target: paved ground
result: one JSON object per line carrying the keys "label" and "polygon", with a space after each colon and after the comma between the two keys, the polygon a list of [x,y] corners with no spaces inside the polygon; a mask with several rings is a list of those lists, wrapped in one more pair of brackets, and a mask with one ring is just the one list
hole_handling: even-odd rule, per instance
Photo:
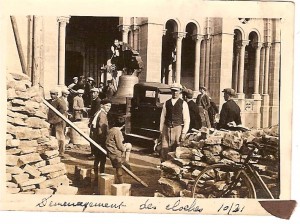
{"label": "paved ground", "polygon": [[[133,150],[131,154],[130,161],[132,172],[150,186],[148,188],[144,187],[133,179],[127,174],[124,171],[124,182],[132,184],[132,188],[131,193],[132,196],[153,196],[157,190],[159,186],[157,182],[160,177],[160,170],[158,167],[160,163],[158,156],[151,152],[151,149],[141,146],[134,145]],[[66,150],[66,157],[62,160],[66,165],[67,170],[69,179],[74,183],[71,185],[79,187],[78,194],[83,195],[91,195],[96,194],[96,187],[92,187],[88,180],[79,181],[74,178],[75,167],[76,165],[84,168],[91,169],[93,168],[93,160],[88,158],[90,151],[90,146],[76,146],[71,148],[67,147]],[[113,174],[115,173],[115,169],[112,167],[109,159],[107,159],[106,168],[106,173]]]}

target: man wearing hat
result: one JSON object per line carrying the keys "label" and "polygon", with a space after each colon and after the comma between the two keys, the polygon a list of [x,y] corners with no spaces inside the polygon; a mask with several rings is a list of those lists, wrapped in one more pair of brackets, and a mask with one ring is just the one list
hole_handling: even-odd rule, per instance
{"label": "man wearing hat", "polygon": [[222,108],[220,114],[220,118],[218,126],[219,129],[229,129],[229,127],[228,123],[233,122],[237,123],[235,124],[240,126],[241,122],[240,109],[233,99],[233,98],[235,95],[235,90],[230,88],[227,88],[222,91],[224,94],[224,100],[226,101],[222,106]]}
{"label": "man wearing hat", "polygon": [[[107,135],[109,128],[107,115],[111,107],[111,101],[107,99],[103,99],[101,102],[101,106],[100,110],[96,113],[92,121],[91,126],[91,134],[92,132],[91,138],[97,143],[105,150],[106,150],[105,145]],[[95,183],[97,183],[98,174],[98,170],[100,173],[104,173],[105,169],[106,157],[106,155],[98,149],[93,146],[94,149],[91,150],[93,151],[95,158],[94,163]],[[98,168],[99,164],[100,162],[100,169]]]}
{"label": "man wearing hat", "polygon": [[[59,151],[60,155],[63,156],[65,151],[65,130],[66,124],[62,118],[58,116],[55,112],[50,109],[49,108],[48,115],[48,122],[50,123],[51,135],[56,137],[58,141]],[[51,89],[50,92],[51,99],[50,99],[49,103],[62,114],[66,114],[67,109],[66,107],[66,103],[58,97],[58,90],[56,89]]]}
{"label": "man wearing hat", "polygon": [[208,110],[210,106],[210,101],[209,97],[206,93],[207,90],[206,87],[202,86],[201,88],[200,86],[200,94],[197,96],[196,103],[199,107],[199,110],[201,118],[202,123],[201,125],[205,127],[211,128],[211,126],[208,114]]}
{"label": "man wearing hat", "polygon": [[73,117],[75,121],[79,121],[82,120],[83,116],[83,111],[87,112],[86,111],[86,110],[84,106],[84,102],[82,97],[84,92],[84,90],[83,89],[79,89],[77,92],[77,96],[75,98],[74,96],[73,105],[73,116],[75,117]]}
{"label": "man wearing hat", "polygon": [[162,147],[160,155],[162,163],[167,160],[168,152],[171,150],[175,150],[181,140],[183,140],[189,128],[190,120],[189,110],[187,103],[180,98],[182,87],[179,83],[175,83],[171,85],[172,98],[166,101],[163,106],[160,121],[160,131],[162,138]]}
{"label": "man wearing hat", "polygon": [[91,90],[93,87],[94,79],[92,77],[88,77],[87,80],[87,81],[84,88],[84,96],[83,94],[84,104],[87,108],[88,107],[91,105]]}
{"label": "man wearing hat", "polygon": [[188,104],[189,111],[190,117],[190,121],[189,132],[191,132],[191,129],[195,129],[199,130],[201,127],[201,118],[199,113],[199,109],[196,103],[194,102],[193,97],[193,92],[191,89],[187,89],[185,92],[187,104]]}
{"label": "man wearing hat", "polygon": [[[93,136],[92,131],[93,131],[91,125],[94,118],[96,114],[100,109],[101,101],[98,95],[99,95],[99,89],[97,88],[92,88],[91,90],[92,98],[90,114],[89,126],[90,128],[90,137],[92,137]],[[91,144],[91,156],[95,155],[94,154],[94,146],[95,145]]]}

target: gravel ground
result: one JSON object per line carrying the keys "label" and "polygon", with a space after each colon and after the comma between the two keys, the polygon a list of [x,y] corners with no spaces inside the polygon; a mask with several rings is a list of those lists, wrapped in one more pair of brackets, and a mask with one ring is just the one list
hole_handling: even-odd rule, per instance
{"label": "gravel ground", "polygon": [[[132,167],[132,172],[136,175],[142,180],[150,186],[146,188],[136,181],[124,172],[124,182],[132,184],[131,193],[132,196],[143,196],[152,197],[158,189],[159,185],[157,181],[160,177],[160,171],[159,167],[160,161],[157,155],[150,152],[151,150],[146,148],[142,146],[135,146],[134,144],[130,159],[131,169]],[[92,185],[88,179],[82,181],[76,180],[74,174],[75,170],[75,166],[79,166],[83,168],[92,169],[93,167],[93,159],[89,159],[90,147],[87,145],[68,145],[66,148],[66,155],[62,162],[64,162],[66,166],[68,176],[71,181],[73,186],[78,187],[78,195],[92,195],[97,194],[97,187]],[[107,159],[105,172],[109,174],[115,174],[115,169],[112,167],[109,159]]]}

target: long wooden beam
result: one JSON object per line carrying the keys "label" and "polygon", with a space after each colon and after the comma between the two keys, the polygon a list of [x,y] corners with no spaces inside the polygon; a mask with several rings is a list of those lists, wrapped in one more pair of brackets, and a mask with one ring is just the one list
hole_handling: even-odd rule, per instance
{"label": "long wooden beam", "polygon": [[[107,154],[106,150],[105,150],[92,139],[77,127],[68,119],[63,115],[55,108],[49,103],[44,99],[43,98],[43,103],[47,106],[52,110],[67,123],[76,131],[83,137],[88,141],[91,143],[106,155],[108,155]],[[143,185],[143,186],[147,187],[149,186],[138,177],[123,165],[122,164],[122,169],[129,175],[134,179]]]}
{"label": "long wooden beam", "polygon": [[11,21],[14,35],[17,48],[22,69],[22,72],[25,74],[27,74],[24,55],[23,53],[23,50],[20,37],[19,34],[16,20],[15,16],[10,16]]}

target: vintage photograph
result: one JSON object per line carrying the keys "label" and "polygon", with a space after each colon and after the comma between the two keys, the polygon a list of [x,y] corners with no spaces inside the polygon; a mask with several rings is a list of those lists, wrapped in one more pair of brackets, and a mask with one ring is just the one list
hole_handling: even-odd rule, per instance
{"label": "vintage photograph", "polygon": [[[287,44],[292,35],[286,34],[286,21],[282,13],[275,16],[254,14],[245,16],[192,13],[183,15],[145,16],[105,14],[84,15],[69,13],[58,15],[25,14],[9,14],[7,18],[6,67],[6,96],[7,114],[6,118],[5,183],[5,194],[9,198],[35,197],[32,210],[49,206],[63,211],[72,207],[81,207],[80,211],[94,207],[116,209],[121,212],[127,201],[117,201],[118,198],[142,201],[139,207],[154,211],[157,207],[148,200],[166,201],[170,198],[178,198],[169,205],[169,210],[179,212],[201,212],[201,199],[288,199],[291,192],[283,186],[290,186],[290,170],[285,169],[290,163],[291,146],[282,149],[282,141],[292,144],[289,139],[283,140],[281,129],[292,126],[286,122],[282,127],[283,118],[291,118],[290,105],[283,109],[285,102],[282,97],[284,79],[292,78],[292,74],[282,73],[293,70],[282,63],[287,55],[282,53],[282,46]],[[107,204],[83,204],[82,199],[90,196],[99,201],[105,196]],[[242,212],[245,206],[238,204],[227,209],[225,205],[218,207],[219,211]],[[76,201],[59,201],[60,197],[72,198]],[[189,202],[187,207],[179,203],[186,198]]]}

